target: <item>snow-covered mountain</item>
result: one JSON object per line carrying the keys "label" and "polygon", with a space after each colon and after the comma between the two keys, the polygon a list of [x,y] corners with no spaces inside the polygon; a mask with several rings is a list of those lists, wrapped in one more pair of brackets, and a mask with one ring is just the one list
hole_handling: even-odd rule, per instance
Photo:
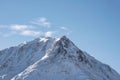
{"label": "snow-covered mountain", "polygon": [[60,38],[42,37],[41,37],[29,42],[25,42],[17,46],[2,50],[1,52],[0,50],[0,80],[120,80],[120,75],[114,70],[107,65],[100,62],[85,52],[84,52],[75,46],[69,39],[64,36]]}

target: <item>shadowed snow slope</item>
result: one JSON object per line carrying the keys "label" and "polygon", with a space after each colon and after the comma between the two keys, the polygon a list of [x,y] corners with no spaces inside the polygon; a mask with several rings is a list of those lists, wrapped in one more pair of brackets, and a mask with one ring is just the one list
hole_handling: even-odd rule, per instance
{"label": "shadowed snow slope", "polygon": [[1,51],[0,52],[0,80],[120,80],[120,75],[114,70],[107,65],[100,62],[85,52],[84,52],[75,46],[69,39],[64,36],[60,38],[42,37],[38,38],[30,42],[23,43],[17,46],[9,48],[10,49],[5,49]]}

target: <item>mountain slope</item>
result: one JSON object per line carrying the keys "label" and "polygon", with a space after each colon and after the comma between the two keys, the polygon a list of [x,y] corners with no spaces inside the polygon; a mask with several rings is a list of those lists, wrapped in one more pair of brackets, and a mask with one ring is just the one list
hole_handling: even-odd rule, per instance
{"label": "mountain slope", "polygon": [[120,75],[115,71],[107,65],[104,64],[98,61],[89,55],[85,52],[82,51],[73,44],[69,39],[64,36],[63,37],[55,39],[54,38],[46,37],[39,38],[34,40],[30,42],[25,43],[18,46],[9,48],[2,51],[0,51],[0,76],[1,76],[0,80],[42,80],[120,80]]}

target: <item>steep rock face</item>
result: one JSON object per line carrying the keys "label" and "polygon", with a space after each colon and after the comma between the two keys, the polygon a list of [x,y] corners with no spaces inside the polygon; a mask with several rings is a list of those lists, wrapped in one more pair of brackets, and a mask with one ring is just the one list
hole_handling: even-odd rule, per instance
{"label": "steep rock face", "polygon": [[53,38],[44,38],[46,37],[36,39],[32,41],[25,44],[22,44],[16,47],[11,47],[13,48],[6,49],[0,52],[0,74],[1,78],[0,80],[42,80],[120,80],[120,75],[115,71],[107,65],[104,64],[98,61],[92,57],[75,46],[69,39],[64,36],[63,37],[55,39]]}
{"label": "steep rock face", "polygon": [[43,38],[38,38],[30,42],[20,44],[20,45],[13,47],[11,47],[11,48],[0,51],[0,80],[9,80],[14,76],[25,69],[30,65],[31,65],[44,56],[49,47],[51,46],[54,40],[55,39],[50,38],[46,38],[42,37]]}

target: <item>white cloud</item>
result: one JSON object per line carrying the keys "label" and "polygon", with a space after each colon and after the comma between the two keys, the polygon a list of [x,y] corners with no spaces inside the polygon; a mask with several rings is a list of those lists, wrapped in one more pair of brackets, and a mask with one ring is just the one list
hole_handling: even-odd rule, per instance
{"label": "white cloud", "polygon": [[12,30],[16,30],[20,31],[30,28],[26,25],[22,25],[14,24],[16,25],[11,25],[10,28]]}
{"label": "white cloud", "polygon": [[45,34],[46,37],[51,37],[53,33],[52,31],[47,31]]}
{"label": "white cloud", "polygon": [[[48,21],[47,18],[43,17],[38,18],[37,20],[35,20],[32,22],[30,23],[34,23],[31,25],[24,25],[20,24],[6,25],[0,25],[0,31],[1,29],[0,34],[0,35],[4,35],[5,37],[9,37],[15,35],[31,36],[33,37],[44,36],[48,37],[62,35],[69,35],[72,31],[67,27],[61,26],[51,27],[51,22]],[[44,27],[44,29],[42,29],[39,27],[35,25],[34,24],[36,24]],[[41,31],[38,31],[39,30]]]}
{"label": "white cloud", "polygon": [[40,17],[38,20],[34,21],[31,22],[31,23],[39,25],[45,27],[49,27],[47,28],[51,27],[51,22],[48,21],[47,18],[43,17]]}
{"label": "white cloud", "polygon": [[25,30],[23,31],[19,34],[26,36],[39,36],[41,33],[37,31],[29,30]]}
{"label": "white cloud", "polygon": [[[33,36],[31,37],[35,36],[39,36],[41,33],[38,31],[34,30],[33,25],[31,29],[31,26],[27,25],[23,25],[15,24],[10,26],[10,30],[15,31],[19,34],[25,36]],[[9,35],[8,33],[7,35]]]}

